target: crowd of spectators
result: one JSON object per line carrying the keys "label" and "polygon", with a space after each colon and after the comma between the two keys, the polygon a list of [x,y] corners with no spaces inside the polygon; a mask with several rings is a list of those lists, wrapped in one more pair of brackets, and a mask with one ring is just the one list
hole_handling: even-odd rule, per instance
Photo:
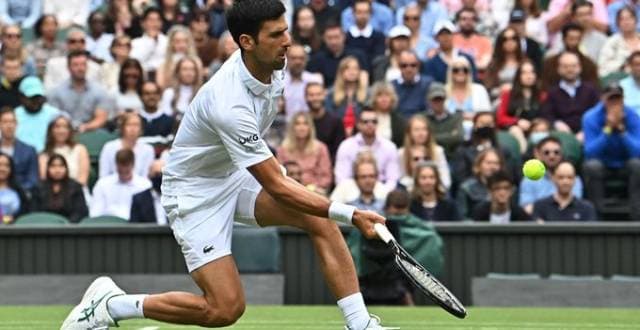
{"label": "crowd of spectators", "polygon": [[[274,125],[265,137],[290,176],[309,189],[335,200],[384,213],[385,196],[399,188],[411,194],[410,212],[426,221],[488,221],[496,224],[517,221],[587,221],[614,216],[640,220],[640,3],[632,0],[284,0],[292,41],[284,74],[285,88]],[[7,224],[24,214],[38,211],[55,212],[75,223],[88,216],[112,215],[136,222],[167,223],[159,199],[162,168],[171,149],[171,141],[190,102],[199,89],[239,47],[226,29],[224,11],[234,0],[4,0],[0,7],[0,215]],[[543,161],[548,171],[539,182],[522,178],[521,164],[532,157]],[[114,137],[94,155],[85,137],[104,133]]]}

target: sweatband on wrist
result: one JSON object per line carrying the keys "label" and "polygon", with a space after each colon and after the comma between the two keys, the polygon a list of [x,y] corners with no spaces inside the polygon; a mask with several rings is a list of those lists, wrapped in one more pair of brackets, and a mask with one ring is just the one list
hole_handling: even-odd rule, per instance
{"label": "sweatband on wrist", "polygon": [[347,224],[352,224],[352,216],[356,209],[356,207],[342,203],[336,202],[332,202],[330,205],[328,213],[329,213],[329,218],[335,221],[340,222]]}

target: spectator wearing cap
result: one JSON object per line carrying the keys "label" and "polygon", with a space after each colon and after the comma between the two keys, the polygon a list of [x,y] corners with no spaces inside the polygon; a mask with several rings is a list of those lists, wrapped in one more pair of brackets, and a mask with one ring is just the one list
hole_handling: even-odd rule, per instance
{"label": "spectator wearing cap", "polygon": [[[629,7],[633,9],[638,17],[640,17],[640,5],[637,1],[621,0],[613,0],[608,2],[607,8],[609,23],[609,28],[612,33],[616,33],[619,32],[618,26],[615,24],[616,20],[616,17],[618,13],[622,8]],[[638,22],[636,29],[640,31],[640,22]]]}
{"label": "spectator wearing cap", "polygon": [[640,33],[636,29],[638,18],[634,10],[628,7],[626,7],[617,12],[616,23],[619,28],[618,32],[610,36],[602,46],[598,61],[599,77],[605,77],[611,74],[619,73],[624,71],[625,62],[628,57],[633,51],[640,50]]}
{"label": "spectator wearing cap", "polygon": [[598,210],[602,209],[605,198],[605,180],[617,177],[623,178],[628,185],[630,212],[631,219],[640,219],[640,118],[634,110],[624,105],[623,100],[624,91],[618,84],[612,84],[604,88],[601,101],[586,112],[582,120],[584,129],[584,154],[583,173],[585,181],[585,191],[588,199],[593,202]]}
{"label": "spectator wearing cap", "polygon": [[535,65],[537,69],[541,69],[543,60],[544,52],[541,45],[527,34],[527,28],[526,21],[527,17],[525,12],[520,9],[514,9],[509,16],[509,22],[508,26],[514,29],[519,36],[520,48],[524,55],[530,59]]}
{"label": "spectator wearing cap", "polygon": [[356,0],[352,6],[355,18],[355,23],[347,30],[346,46],[359,50],[366,54],[369,61],[369,66],[371,68],[372,60],[378,56],[385,54],[385,35],[373,27],[371,23],[372,5],[371,0]]}
{"label": "spectator wearing cap", "polygon": [[454,34],[453,39],[454,46],[464,52],[474,57],[479,70],[486,69],[491,59],[493,48],[492,41],[487,37],[478,33],[476,29],[476,25],[479,19],[476,10],[472,8],[461,8],[455,15],[455,20],[458,26],[458,32]]}
{"label": "spectator wearing cap", "polygon": [[113,102],[108,96],[108,93],[89,76],[89,63],[92,63],[85,51],[76,51],[69,54],[67,62],[70,78],[63,81],[47,95],[51,105],[70,114],[75,128],[80,132],[92,131],[103,127],[107,121],[112,108]]}
{"label": "spectator wearing cap", "polygon": [[420,23],[421,21],[420,30],[422,35],[429,36],[434,36],[438,32],[434,29],[437,22],[449,19],[446,8],[439,2],[434,0],[417,0],[408,4],[404,7],[398,8],[396,11],[396,22],[401,22],[405,12],[405,9],[409,6],[417,6],[420,10]]}
{"label": "spectator wearing cap", "polygon": [[[394,24],[393,11],[387,6],[372,0],[367,0],[371,5],[370,22],[373,29],[381,32],[386,36]],[[344,9],[342,12],[341,17],[342,27],[345,32],[349,31],[353,26],[357,24],[357,14],[355,11],[355,4],[359,1],[354,1],[354,5]]]}
{"label": "spectator wearing cap", "polygon": [[306,71],[305,68],[308,61],[308,56],[302,45],[292,45],[287,52],[287,57],[288,61],[284,76],[284,89],[285,111],[288,119],[298,112],[306,112],[309,110],[307,106],[304,93],[306,85],[311,82],[323,83],[322,75]]}
{"label": "spectator wearing cap", "polygon": [[[564,25],[570,22],[572,15],[571,11],[574,0],[551,0],[544,16],[547,21],[547,29],[549,33],[549,39],[551,43],[552,48],[556,39],[555,34],[561,30]],[[593,5],[593,27],[605,34],[608,30],[608,18],[606,6],[604,0],[589,0]]]}
{"label": "spectator wearing cap", "polygon": [[581,80],[580,77],[582,70],[579,57],[574,52],[564,51],[558,56],[558,72],[560,79],[558,83],[552,86],[547,89],[547,98],[541,109],[541,117],[551,122],[556,130],[567,132],[571,132],[577,135],[578,139],[582,140],[582,124],[581,120],[584,113],[599,102],[599,93],[596,86],[589,82]]}
{"label": "spectator wearing cap", "polygon": [[309,61],[307,68],[308,71],[322,74],[324,81],[326,87],[333,86],[337,73],[338,65],[345,57],[352,56],[357,59],[361,69],[369,71],[369,62],[366,58],[366,55],[361,50],[345,46],[346,37],[340,25],[336,22],[329,22],[325,28],[323,35],[324,47],[314,54]]}
{"label": "spectator wearing cap", "polygon": [[507,172],[499,171],[491,175],[487,180],[487,186],[490,196],[490,200],[482,202],[476,205],[473,210],[472,217],[473,221],[487,221],[494,224],[507,224],[514,221],[526,221],[531,220],[530,215],[525,212],[522,208],[513,203],[512,198],[514,191],[514,186],[512,181]]}
{"label": "spectator wearing cap", "polygon": [[[66,51],[65,55],[51,58],[47,61],[43,80],[45,89],[49,94],[55,87],[59,85],[64,81],[70,78],[70,74],[68,66],[68,54],[75,52],[86,52],[86,35],[83,30],[76,28],[71,28],[67,34],[66,43]],[[101,66],[89,58],[87,62],[86,76],[87,80],[95,82],[101,81]]]}
{"label": "spectator wearing cap", "polygon": [[454,58],[461,56],[466,58],[471,65],[473,80],[476,81],[477,77],[475,62],[471,56],[461,51],[453,45],[453,33],[457,32],[456,28],[448,19],[437,23],[434,30],[434,33],[439,44],[439,47],[425,63],[422,67],[422,73],[433,77],[436,82],[447,83],[447,74],[449,67],[449,65]]}
{"label": "spectator wearing cap", "polygon": [[18,25],[24,29],[32,28],[42,13],[42,0],[4,0],[4,4],[0,6],[0,22],[9,25]]}
{"label": "spectator wearing cap", "polygon": [[454,153],[458,146],[462,144],[464,140],[463,118],[460,112],[450,113],[445,106],[445,102],[447,95],[444,85],[438,82],[433,82],[430,86],[427,96],[428,109],[427,114],[429,121],[429,130],[434,136],[438,145],[443,146],[447,159],[452,159]]}
{"label": "spectator wearing cap", "polygon": [[630,75],[618,82],[624,91],[624,104],[629,107],[633,109],[636,113],[640,115],[640,51],[635,51],[628,57],[627,61],[627,65],[630,70],[629,71]]}
{"label": "spectator wearing cap", "polygon": [[427,110],[427,106],[425,96],[433,79],[432,77],[420,74],[420,62],[417,56],[414,52],[408,50],[402,52],[399,57],[399,65],[401,73],[400,77],[392,82],[398,97],[398,104],[396,110],[406,119],[417,113]]}
{"label": "spectator wearing cap", "polygon": [[[597,63],[600,51],[607,38],[607,35],[594,27],[593,20],[593,2],[584,0],[574,2],[572,9],[572,22],[582,27],[583,31],[582,42],[581,40],[580,49],[595,63]],[[610,17],[610,22],[615,22],[615,14],[612,20]]]}
{"label": "spectator wearing cap", "polygon": [[581,71],[580,76],[580,80],[589,82],[597,86],[599,82],[598,75],[598,67],[592,60],[581,51],[580,46],[583,34],[582,28],[578,25],[571,23],[564,26],[562,32],[563,45],[557,50],[557,54],[550,50],[550,56],[544,61],[542,77],[543,84],[543,88],[548,88],[557,84],[560,79],[557,67],[558,67],[558,60],[563,50],[571,52],[577,55],[580,61]]}
{"label": "spectator wearing cap", "polygon": [[557,165],[558,166],[550,170],[553,183],[555,187],[555,192],[548,197],[537,200],[534,204],[532,218],[539,221],[593,221],[597,220],[596,212],[592,203],[579,197],[574,194],[575,181],[579,178],[572,163],[564,161]]}
{"label": "spectator wearing cap", "polygon": [[55,118],[60,115],[60,110],[52,106],[46,102],[44,87],[39,78],[31,76],[22,80],[19,87],[21,105],[15,109],[16,120],[18,124],[16,133],[16,137],[20,140],[34,147],[38,153],[44,150],[47,129],[50,122]]}
{"label": "spectator wearing cap", "polygon": [[410,48],[415,50],[421,61],[425,61],[428,57],[429,52],[438,47],[437,43],[431,35],[431,33],[423,34],[421,29],[421,9],[417,4],[413,3],[410,5],[405,7],[402,23],[410,30]]}
{"label": "spectator wearing cap", "polygon": [[158,8],[150,7],[144,11],[142,18],[142,25],[144,32],[142,36],[132,40],[132,46],[130,56],[140,61],[143,65],[144,70],[152,75],[160,68],[164,61],[167,49],[168,39],[166,35],[162,33],[162,13]]}
{"label": "spectator wearing cap", "polygon": [[371,80],[375,82],[380,81],[386,81],[390,82],[400,77],[399,58],[402,52],[410,49],[410,42],[411,32],[408,27],[401,25],[397,25],[392,28],[389,33],[389,53],[387,54],[377,56],[372,63],[372,73]]}
{"label": "spectator wearing cap", "polygon": [[[556,192],[556,186],[554,186],[551,173],[564,159],[562,145],[560,140],[552,136],[548,136],[537,143],[534,149],[534,158],[543,162],[547,170],[541,179],[534,181],[527,178],[523,177],[520,183],[519,196],[519,203],[527,212],[531,214],[534,202],[552,195]],[[573,179],[574,183],[572,189],[572,193],[580,199],[583,195],[583,183],[579,176]]]}

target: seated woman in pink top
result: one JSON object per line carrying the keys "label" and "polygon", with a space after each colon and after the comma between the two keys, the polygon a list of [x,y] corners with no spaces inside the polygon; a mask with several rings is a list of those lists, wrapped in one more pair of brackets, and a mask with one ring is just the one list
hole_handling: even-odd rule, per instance
{"label": "seated woman in pink top", "polygon": [[296,161],[300,165],[302,172],[301,179],[303,184],[311,190],[318,192],[322,194],[326,194],[332,183],[332,169],[331,162],[327,146],[316,138],[315,128],[311,118],[306,112],[299,112],[292,117],[287,129],[287,132],[282,144],[277,150],[277,159],[282,163],[292,160]]}

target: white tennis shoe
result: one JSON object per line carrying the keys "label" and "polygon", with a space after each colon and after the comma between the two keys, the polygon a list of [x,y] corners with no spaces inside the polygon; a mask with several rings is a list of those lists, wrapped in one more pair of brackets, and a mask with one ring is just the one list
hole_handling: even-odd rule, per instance
{"label": "white tennis shoe", "polygon": [[[398,330],[401,328],[397,327],[387,327],[381,326],[381,319],[377,315],[371,314],[370,315],[371,317],[367,325],[363,330]],[[360,330],[358,329],[353,329],[347,326],[345,326],[345,330]]]}
{"label": "white tennis shoe", "polygon": [[86,291],[81,301],[71,312],[67,317],[61,327],[61,330],[104,330],[109,329],[109,326],[118,326],[116,321],[110,315],[107,308],[107,303],[110,298],[122,295],[126,293],[121,289],[108,277],[100,277],[93,281]]}

